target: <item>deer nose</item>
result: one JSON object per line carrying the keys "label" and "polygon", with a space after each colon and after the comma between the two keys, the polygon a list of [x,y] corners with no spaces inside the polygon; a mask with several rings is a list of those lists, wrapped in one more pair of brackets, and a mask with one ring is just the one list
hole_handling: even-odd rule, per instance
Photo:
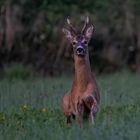
{"label": "deer nose", "polygon": [[85,51],[86,50],[82,47],[81,46],[77,47],[77,50],[76,51],[78,55],[84,55]]}

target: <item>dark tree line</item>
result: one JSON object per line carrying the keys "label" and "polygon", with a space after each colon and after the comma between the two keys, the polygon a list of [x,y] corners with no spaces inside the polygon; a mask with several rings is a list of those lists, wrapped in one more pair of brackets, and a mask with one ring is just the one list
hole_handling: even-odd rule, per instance
{"label": "dark tree line", "polygon": [[107,72],[118,70],[127,67],[134,71],[140,71],[140,24],[139,14],[140,12],[139,7],[140,3],[139,0],[104,0],[106,1],[98,0],[88,0],[84,1],[80,0],[75,1],[73,0],[58,0],[54,1],[50,0],[35,0],[37,1],[29,0],[1,0],[0,3],[0,67],[3,68],[6,64],[13,63],[20,63],[24,65],[31,65],[34,70],[42,74],[60,74],[64,72],[72,72],[72,54],[70,45],[68,44],[63,35],[61,30],[63,26],[65,20],[68,15],[74,24],[81,27],[85,16],[88,15],[92,21],[95,27],[95,32],[92,39],[89,47],[91,63],[98,73]]}

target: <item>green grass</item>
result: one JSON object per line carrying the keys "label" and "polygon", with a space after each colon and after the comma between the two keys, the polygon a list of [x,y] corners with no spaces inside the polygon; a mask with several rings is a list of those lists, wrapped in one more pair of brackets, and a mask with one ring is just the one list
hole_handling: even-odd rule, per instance
{"label": "green grass", "polygon": [[65,140],[93,140],[91,139],[98,140],[139,140],[140,138],[139,134],[140,126],[140,86],[139,82],[140,76],[139,74],[131,74],[125,71],[121,73],[117,73],[107,76],[102,76],[97,78],[99,83],[101,98],[100,110],[97,116],[96,123],[94,126],[89,125],[88,121],[83,123],[85,124],[81,130],[75,123],[71,127],[65,126],[65,119],[60,107],[61,99],[65,92],[71,87],[72,77],[64,77],[54,78],[19,80],[20,79],[7,80],[5,79],[0,81],[0,140]]}

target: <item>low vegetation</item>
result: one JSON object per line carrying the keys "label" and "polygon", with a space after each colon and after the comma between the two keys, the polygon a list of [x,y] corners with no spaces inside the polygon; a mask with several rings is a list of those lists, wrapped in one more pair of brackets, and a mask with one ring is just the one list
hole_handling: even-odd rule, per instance
{"label": "low vegetation", "polygon": [[101,101],[100,110],[97,116],[96,123],[94,126],[89,125],[89,121],[85,121],[82,130],[75,123],[71,126],[66,126],[63,114],[61,111],[60,106],[61,98],[65,92],[70,86],[72,81],[71,77],[48,78],[42,79],[36,79],[34,78],[21,80],[19,79],[4,79],[0,81],[0,140],[32,140],[48,140],[46,139],[55,140],[68,140],[73,139],[78,140],[82,139],[89,140],[93,139],[116,140],[137,140],[140,138],[139,134],[140,126],[140,105],[139,101],[140,97],[140,92],[139,83],[140,75],[135,75],[125,71],[123,72],[117,73],[107,76],[102,76],[98,77],[98,82],[100,87],[101,97]]}

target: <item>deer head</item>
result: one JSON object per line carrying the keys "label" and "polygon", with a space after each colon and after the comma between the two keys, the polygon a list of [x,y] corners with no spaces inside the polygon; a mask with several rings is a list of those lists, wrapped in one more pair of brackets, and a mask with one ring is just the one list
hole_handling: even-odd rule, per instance
{"label": "deer head", "polygon": [[72,44],[73,48],[75,54],[81,57],[84,57],[86,55],[88,44],[92,36],[93,30],[94,29],[92,24],[89,24],[89,19],[88,16],[85,20],[84,26],[83,27],[80,33],[75,30],[71,23],[69,19],[67,19],[67,27],[63,28],[63,31],[66,37],[70,42]]}

